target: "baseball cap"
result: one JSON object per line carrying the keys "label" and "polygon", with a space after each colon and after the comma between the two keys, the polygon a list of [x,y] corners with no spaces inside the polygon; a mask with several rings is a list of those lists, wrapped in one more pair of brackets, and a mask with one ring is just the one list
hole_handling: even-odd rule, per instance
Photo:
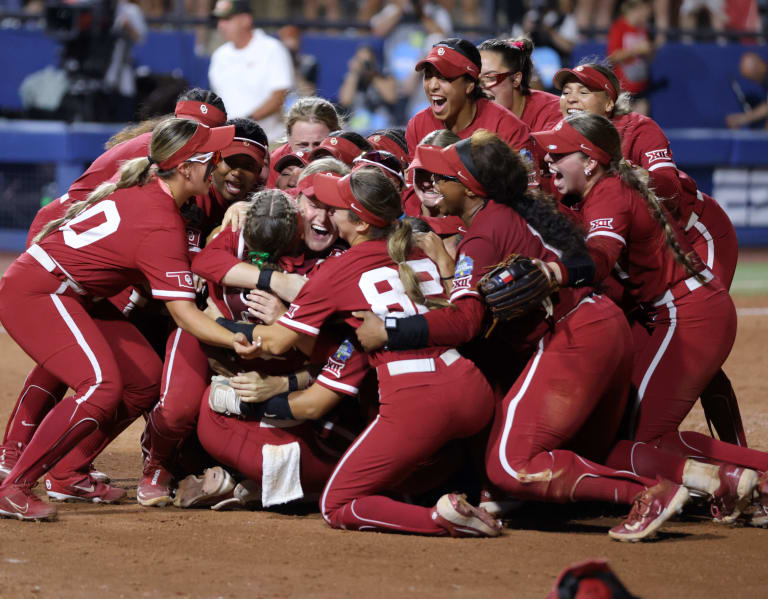
{"label": "baseball cap", "polygon": [[289,166],[297,166],[301,168],[305,167],[308,162],[309,153],[304,151],[295,151],[297,152],[290,153],[283,156],[278,160],[276,162],[273,168],[279,173]]}
{"label": "baseball cap", "polygon": [[481,62],[479,51],[471,42],[458,38],[450,38],[433,45],[427,56],[416,64],[415,71],[421,71],[429,64],[433,65],[446,79],[454,79],[466,74],[473,79],[478,79],[481,69]]}
{"label": "baseball cap", "polygon": [[545,151],[550,153],[565,154],[579,151],[595,159],[601,164],[606,165],[611,162],[611,156],[571,126],[566,119],[562,119],[553,129],[534,133],[532,135]]}
{"label": "baseball cap", "polygon": [[382,150],[395,156],[401,163],[403,167],[407,166],[408,160],[407,151],[393,139],[384,133],[375,133],[366,138],[376,150]]}
{"label": "baseball cap", "polygon": [[353,169],[356,169],[368,166],[372,166],[378,168],[398,185],[405,186],[405,180],[402,165],[396,156],[389,152],[381,150],[374,150],[362,154],[353,160]]}
{"label": "baseball cap", "polygon": [[310,162],[318,158],[329,156],[333,157],[348,165],[352,165],[353,160],[364,151],[356,144],[340,135],[336,136],[330,136],[323,139],[320,145],[312,151],[308,158]]}
{"label": "baseball cap", "polygon": [[158,168],[162,170],[170,170],[196,154],[203,154],[222,150],[230,144],[234,140],[235,127],[234,125],[212,128],[206,126],[198,122],[195,132],[183,146],[167,159],[158,163]]}
{"label": "baseball cap", "polygon": [[354,195],[351,186],[351,174],[341,177],[331,174],[319,173],[314,175],[313,188],[315,198],[323,204],[336,208],[355,212],[362,221],[377,227],[386,227],[392,222],[370,213]]}
{"label": "baseball cap", "polygon": [[238,14],[252,14],[251,4],[250,0],[218,0],[212,12],[212,16],[217,18],[224,19],[230,18]]}
{"label": "baseball cap", "polygon": [[592,91],[602,91],[608,94],[614,102],[617,98],[617,91],[606,76],[598,70],[592,67],[585,65],[581,65],[572,69],[564,68],[557,71],[553,78],[553,85],[555,89],[562,90],[568,79],[575,78]]}
{"label": "baseball cap", "polygon": [[185,100],[177,102],[174,113],[177,118],[185,118],[197,121],[209,127],[218,127],[224,125],[227,119],[227,114],[212,104],[198,101]]}
{"label": "baseball cap", "polygon": [[470,140],[466,139],[444,148],[436,146],[424,145],[417,146],[415,158],[409,169],[421,168],[431,173],[455,177],[466,187],[481,197],[487,197],[487,193],[476,177],[476,169],[470,153]]}

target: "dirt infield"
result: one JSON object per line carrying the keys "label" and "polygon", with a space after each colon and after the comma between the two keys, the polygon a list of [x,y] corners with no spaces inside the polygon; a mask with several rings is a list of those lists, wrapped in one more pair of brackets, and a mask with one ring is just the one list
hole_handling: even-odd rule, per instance
{"label": "dirt infield", "polygon": [[[146,509],[135,504],[135,487],[140,466],[138,443],[141,427],[134,425],[104,452],[96,464],[129,490],[129,499],[119,506],[62,504],[57,523],[43,524],[0,520],[0,597],[295,597],[499,597],[544,598],[559,571],[572,562],[594,557],[605,557],[633,593],[645,597],[760,597],[768,588],[768,569],[763,566],[768,549],[768,531],[714,525],[701,516],[689,516],[669,524],[659,542],[630,545],[611,542],[605,532],[619,521],[619,513],[587,507],[533,506],[522,512],[499,539],[467,540],[335,531],[328,528],[317,513],[298,515],[246,511],[217,513],[206,510]],[[768,356],[764,351],[768,330],[768,294],[737,297],[740,314],[737,344],[725,368],[739,396],[750,445],[768,450],[768,408],[761,372],[768,372]],[[0,424],[5,422],[31,362],[5,333],[0,336]],[[706,430],[701,412],[697,407],[685,423],[686,429]]]}

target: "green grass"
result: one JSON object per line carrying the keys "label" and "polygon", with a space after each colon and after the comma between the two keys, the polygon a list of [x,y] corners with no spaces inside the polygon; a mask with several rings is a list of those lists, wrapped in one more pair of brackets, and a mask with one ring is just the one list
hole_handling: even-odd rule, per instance
{"label": "green grass", "polygon": [[732,295],[756,295],[768,293],[768,262],[746,262],[738,265],[735,274],[731,289]]}

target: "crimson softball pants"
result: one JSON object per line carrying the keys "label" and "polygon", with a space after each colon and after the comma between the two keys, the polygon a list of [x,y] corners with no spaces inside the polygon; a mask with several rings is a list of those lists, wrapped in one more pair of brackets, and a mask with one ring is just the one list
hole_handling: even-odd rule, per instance
{"label": "crimson softball pants", "polygon": [[208,360],[198,340],[192,334],[177,328],[169,337],[166,347],[166,355],[163,367],[160,399],[148,417],[145,442],[149,445],[150,461],[169,468],[176,449],[195,429],[197,423],[201,397],[210,381]]}
{"label": "crimson softball pants", "polygon": [[[32,483],[49,470],[80,441],[104,425],[112,425],[123,394],[123,378],[112,348],[116,340],[106,338],[86,309],[81,298],[68,290],[61,294],[62,282],[39,266],[30,255],[24,253],[8,270],[0,282],[0,321],[11,336],[32,359],[54,377],[74,390],[75,394],[61,400],[44,418],[4,484],[24,482]],[[116,324],[113,334],[119,337],[131,335],[135,330],[128,322]],[[137,331],[133,351],[152,351]],[[135,404],[150,405],[155,397],[140,397],[135,398]]]}
{"label": "crimson softball pants", "polygon": [[486,465],[489,481],[503,492],[520,499],[557,502],[580,501],[608,501],[630,504],[635,496],[654,481],[595,463],[570,450],[591,439],[591,454],[597,456],[593,440],[601,441],[604,456],[617,433],[627,399],[632,362],[632,345],[631,334],[623,313],[607,298],[595,296],[586,299],[540,340],[537,350],[518,379],[497,408],[486,453]]}
{"label": "crimson softball pants", "polygon": [[246,421],[213,412],[208,405],[208,393],[209,389],[205,389],[200,406],[197,434],[204,449],[217,461],[240,472],[248,478],[258,483],[262,483],[263,467],[263,446],[268,445],[278,446],[298,442],[300,450],[300,479],[302,488],[305,494],[318,494],[322,490],[338,459],[324,451],[315,440],[315,435],[310,423],[303,423],[293,427],[283,428],[259,421]]}
{"label": "crimson softball pants", "polygon": [[434,372],[423,371],[392,375],[389,369],[395,362],[379,366],[380,404],[379,414],[345,453],[331,475],[321,497],[320,510],[327,523],[334,528],[440,535],[448,534],[431,520],[430,509],[393,500],[382,493],[400,486],[421,462],[431,457],[450,440],[469,437],[481,431],[489,423],[493,410],[493,393],[485,378],[473,364],[450,349],[440,357],[434,358]]}

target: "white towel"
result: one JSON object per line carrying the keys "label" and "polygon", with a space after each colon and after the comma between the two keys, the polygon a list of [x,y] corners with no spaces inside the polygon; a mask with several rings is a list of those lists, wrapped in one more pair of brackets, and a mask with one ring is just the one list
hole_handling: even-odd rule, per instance
{"label": "white towel", "polygon": [[264,508],[300,499],[304,496],[300,479],[300,447],[298,441],[283,445],[263,445],[262,450],[263,457],[262,470],[262,504]]}

